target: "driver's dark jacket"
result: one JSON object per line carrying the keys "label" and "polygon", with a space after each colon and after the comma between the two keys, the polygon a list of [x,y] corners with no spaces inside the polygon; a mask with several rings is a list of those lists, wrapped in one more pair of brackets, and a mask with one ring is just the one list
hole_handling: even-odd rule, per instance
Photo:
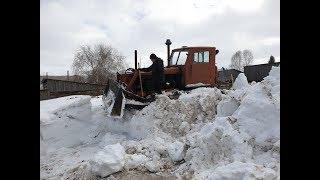
{"label": "driver's dark jacket", "polygon": [[161,88],[163,85],[165,80],[164,77],[164,69],[163,60],[161,58],[157,58],[150,67],[146,68],[143,68],[140,70],[145,71],[152,71],[152,80],[154,88],[157,90],[161,89]]}

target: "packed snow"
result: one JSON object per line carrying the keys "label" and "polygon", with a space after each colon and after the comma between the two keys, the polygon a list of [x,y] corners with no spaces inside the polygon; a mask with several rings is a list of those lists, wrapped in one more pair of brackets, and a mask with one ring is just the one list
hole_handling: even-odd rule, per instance
{"label": "packed snow", "polygon": [[96,153],[93,158],[89,162],[91,166],[91,171],[95,174],[101,177],[105,177],[109,175],[119,171],[123,169],[125,158],[124,160],[125,153],[125,149],[118,142],[117,144],[104,146],[103,150],[102,150]]}
{"label": "packed snow", "polygon": [[261,82],[248,83],[244,74],[239,74],[230,90],[220,90],[216,88],[201,87],[190,91],[180,91],[179,99],[170,99],[166,94],[156,95],[156,100],[141,110],[126,110],[121,118],[108,117],[102,100],[102,96],[94,97],[78,95],[40,101],[40,165],[41,179],[132,179],[132,172],[136,172],[135,179],[143,179],[147,174],[165,179],[276,179],[280,179],[280,67],[273,67],[268,76]]}
{"label": "packed snow", "polygon": [[244,73],[240,73],[236,79],[232,86],[232,89],[242,89],[248,87],[249,84],[248,83],[246,76],[245,77]]}
{"label": "packed snow", "polygon": [[201,87],[206,86],[210,86],[210,84],[198,83],[194,83],[196,84],[187,84],[186,87],[189,88]]}

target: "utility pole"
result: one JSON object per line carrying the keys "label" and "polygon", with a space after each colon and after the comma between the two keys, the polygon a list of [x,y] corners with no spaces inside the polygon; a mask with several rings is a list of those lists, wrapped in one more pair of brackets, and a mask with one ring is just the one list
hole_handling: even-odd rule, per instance
{"label": "utility pole", "polygon": [[69,71],[67,71],[67,79],[69,82]]}
{"label": "utility pole", "polygon": [[46,77],[48,80],[48,72],[46,72]]}

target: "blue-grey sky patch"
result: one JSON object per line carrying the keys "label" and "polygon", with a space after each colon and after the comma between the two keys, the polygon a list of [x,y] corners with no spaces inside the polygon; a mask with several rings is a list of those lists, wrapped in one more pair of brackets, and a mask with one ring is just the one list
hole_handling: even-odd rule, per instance
{"label": "blue-grey sky patch", "polygon": [[136,12],[134,17],[139,21],[143,19],[146,15],[146,13],[142,12],[138,12],[140,11]]}

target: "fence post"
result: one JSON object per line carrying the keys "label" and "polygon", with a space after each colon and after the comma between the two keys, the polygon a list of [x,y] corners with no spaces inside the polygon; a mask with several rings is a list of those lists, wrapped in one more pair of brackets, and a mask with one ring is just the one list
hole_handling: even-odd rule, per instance
{"label": "fence post", "polygon": [[234,79],[232,73],[231,75],[230,73],[231,77],[232,85],[234,83]]}

